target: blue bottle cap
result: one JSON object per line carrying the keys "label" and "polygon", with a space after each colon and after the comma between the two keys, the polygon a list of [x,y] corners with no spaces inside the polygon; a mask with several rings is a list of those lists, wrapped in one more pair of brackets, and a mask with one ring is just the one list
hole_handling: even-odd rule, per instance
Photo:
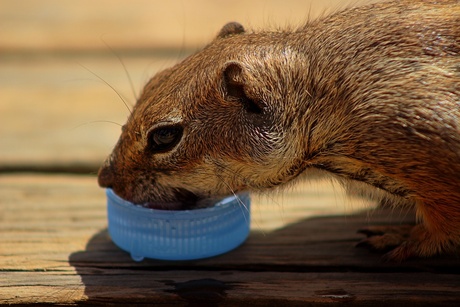
{"label": "blue bottle cap", "polygon": [[141,261],[145,258],[151,258],[165,260],[190,260],[210,257],[225,253],[237,247],[245,241],[249,234],[250,226],[250,201],[249,194],[243,193],[219,200],[213,206],[205,208],[179,211],[151,209],[136,205],[119,197],[110,189],[106,189],[108,214],[108,230],[113,242],[122,249],[130,253],[133,260]]}

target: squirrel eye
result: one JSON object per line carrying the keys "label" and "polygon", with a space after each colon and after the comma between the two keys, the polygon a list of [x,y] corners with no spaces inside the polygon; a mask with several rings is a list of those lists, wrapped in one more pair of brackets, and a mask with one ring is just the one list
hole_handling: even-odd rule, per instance
{"label": "squirrel eye", "polygon": [[179,142],[182,136],[183,132],[183,128],[180,126],[163,126],[152,130],[149,134],[149,141],[148,146],[149,150],[156,153],[161,152],[165,152],[170,150],[174,148]]}

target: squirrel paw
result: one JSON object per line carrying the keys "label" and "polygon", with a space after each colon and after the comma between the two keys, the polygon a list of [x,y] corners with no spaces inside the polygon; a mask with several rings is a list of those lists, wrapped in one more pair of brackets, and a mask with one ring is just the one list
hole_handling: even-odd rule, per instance
{"label": "squirrel paw", "polygon": [[412,228],[415,227],[412,225],[402,225],[398,226],[372,226],[358,230],[358,233],[364,234],[368,237],[362,240],[356,244],[356,247],[365,247],[373,251],[380,252],[387,252],[392,250],[401,245],[404,241],[408,239]]}
{"label": "squirrel paw", "polygon": [[396,262],[401,262],[414,257],[429,257],[455,249],[455,241],[450,240],[446,235],[433,233],[429,232],[422,224],[411,226],[407,225],[395,226],[378,226],[366,228],[357,232],[367,235],[367,238],[358,243],[356,247],[366,247],[374,251],[387,252],[383,257],[383,261]]}

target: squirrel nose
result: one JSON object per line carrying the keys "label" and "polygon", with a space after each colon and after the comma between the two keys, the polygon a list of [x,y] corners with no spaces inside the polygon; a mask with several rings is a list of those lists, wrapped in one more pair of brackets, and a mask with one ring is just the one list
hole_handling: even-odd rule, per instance
{"label": "squirrel nose", "polygon": [[99,169],[98,174],[98,183],[101,187],[110,188],[112,187],[114,179],[114,171],[112,166],[109,161],[109,159],[107,159],[102,167]]}

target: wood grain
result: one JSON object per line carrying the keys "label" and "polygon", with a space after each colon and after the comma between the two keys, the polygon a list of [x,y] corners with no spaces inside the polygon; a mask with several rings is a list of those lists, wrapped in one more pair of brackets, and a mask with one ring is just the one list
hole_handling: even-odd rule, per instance
{"label": "wood grain", "polygon": [[[114,145],[120,132],[120,127],[126,120],[129,110],[143,86],[156,72],[172,65],[187,55],[208,43],[226,22],[236,20],[243,22],[249,28],[273,27],[302,24],[310,14],[312,18],[327,10],[332,10],[349,5],[350,1],[343,2],[336,0],[324,1],[288,0],[281,5],[276,1],[215,1],[203,0],[190,2],[178,0],[168,1],[138,1],[134,4],[126,1],[95,1],[84,0],[77,3],[66,1],[51,0],[39,1],[26,0],[21,2],[13,1],[0,1],[0,119],[0,171],[61,171],[87,173],[94,172]],[[132,89],[126,72],[117,56],[121,58],[134,83]],[[124,104],[122,99],[126,100],[128,108]]]}
{"label": "wood grain", "polygon": [[[320,182],[310,189],[304,185],[301,193],[294,190],[283,193],[282,213],[296,212],[298,220],[289,222],[280,216],[280,207],[269,205],[267,196],[253,198],[257,207],[264,208],[256,218],[262,225],[264,219],[273,220],[280,218],[285,223],[275,229],[261,229],[253,222],[251,236],[240,248],[221,256],[202,260],[173,262],[150,260],[136,262],[111,242],[106,229],[105,199],[103,190],[98,188],[93,176],[33,175],[0,175],[0,304],[98,304],[102,303],[161,304],[192,304],[219,302],[225,305],[250,304],[261,306],[273,304],[294,305],[303,303],[350,302],[364,305],[389,303],[400,304],[409,302],[427,305],[432,303],[455,304],[460,298],[460,260],[452,256],[429,260],[414,260],[400,265],[380,262],[380,255],[353,246],[363,237],[355,231],[364,225],[413,222],[413,215],[402,212],[394,214],[378,211],[329,216],[331,208],[337,207],[337,199],[331,198],[335,189],[326,182]],[[319,204],[324,208],[323,215],[318,210]],[[270,201],[282,201],[274,195]]]}
{"label": "wood grain", "polygon": [[[412,212],[366,209],[375,205],[355,197],[345,198],[341,188],[326,181],[300,183],[283,191],[253,197],[251,235],[239,249],[217,257],[194,261],[172,262],[149,260],[135,262],[123,251],[113,244],[108,235],[104,191],[97,186],[95,172],[118,138],[120,129],[145,82],[158,71],[173,64],[211,40],[224,23],[235,20],[250,28],[296,26],[325,12],[368,1],[313,0],[199,1],[89,1],[25,0],[21,1],[0,1],[0,212],[0,305],[123,305],[228,306],[299,306],[338,303],[362,306],[413,305],[457,305],[460,300],[460,260],[458,256],[448,256],[425,260],[414,260],[401,264],[382,263],[379,255],[353,246],[363,238],[355,231],[363,226],[413,223]],[[131,87],[123,62],[134,82]]]}
{"label": "wood grain", "polygon": [[[422,273],[416,274],[395,273],[381,274],[377,279],[373,274],[361,273],[318,273],[314,272],[282,273],[227,271],[178,271],[100,270],[96,269],[82,276],[83,284],[78,279],[46,272],[36,272],[31,279],[28,273],[16,272],[8,274],[10,287],[15,288],[15,293],[2,293],[2,303],[15,304],[49,303],[70,304],[74,303],[96,305],[100,304],[121,303],[125,305],[146,304],[154,305],[163,304],[183,306],[211,304],[222,306],[278,306],[298,306],[310,304],[318,305],[326,303],[352,303],[359,306],[401,306],[406,304],[421,306],[458,306],[458,275]],[[42,286],[45,280],[49,286]],[[23,286],[16,288],[17,283]]]}
{"label": "wood grain", "polygon": [[12,52],[47,51],[65,51],[69,52],[106,49],[105,40],[112,48],[124,50],[173,49],[195,49],[209,42],[224,24],[230,21],[239,21],[249,28],[274,27],[291,25],[298,26],[302,24],[309,18],[313,18],[326,12],[332,12],[350,5],[370,2],[366,0],[330,0],[326,1],[316,0],[286,0],[281,4],[276,0],[234,1],[217,1],[201,0],[189,1],[173,0],[169,1],[153,0],[139,0],[134,3],[118,0],[104,0],[98,1],[82,0],[77,3],[67,1],[51,0],[39,1],[25,0],[20,3],[13,1],[0,1],[0,36],[2,40],[0,50]]}

